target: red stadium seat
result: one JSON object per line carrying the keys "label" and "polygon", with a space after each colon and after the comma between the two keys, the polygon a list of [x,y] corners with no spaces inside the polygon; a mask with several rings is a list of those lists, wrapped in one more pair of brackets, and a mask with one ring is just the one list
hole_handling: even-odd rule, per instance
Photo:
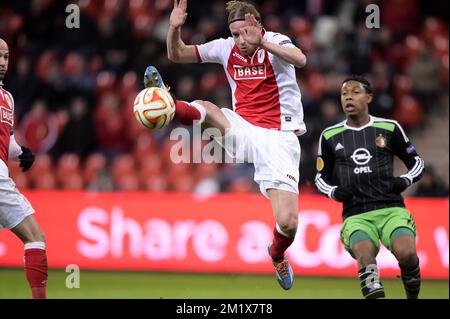
{"label": "red stadium seat", "polygon": [[269,15],[262,19],[265,21],[263,23],[267,30],[281,30],[282,28],[282,24],[281,20],[278,16],[271,14],[273,15]]}
{"label": "red stadium seat", "polygon": [[227,189],[228,192],[237,193],[250,193],[254,192],[254,188],[251,181],[248,179],[243,177],[235,180],[231,182]]}
{"label": "red stadium seat", "polygon": [[99,10],[100,8],[100,14],[103,18],[103,16],[112,17],[118,14],[120,10],[124,10],[124,0],[109,0],[105,1],[102,1]]}
{"label": "red stadium seat", "polygon": [[96,55],[89,59],[88,64],[88,71],[95,74],[99,72],[101,69],[103,65],[103,61],[101,57],[97,55]]}
{"label": "red stadium seat", "polygon": [[[186,185],[185,177],[187,176],[191,178],[192,187],[191,191],[194,186],[194,180],[192,176],[192,168],[190,164],[186,163],[175,164],[169,161],[167,164],[166,172],[168,172],[166,176],[171,189],[178,189],[178,191]],[[184,182],[179,182],[180,179],[184,180]]]}
{"label": "red stadium seat", "polygon": [[42,172],[43,171],[49,171],[53,170],[53,163],[51,157],[47,154],[40,154],[36,155],[35,161],[32,168]]}
{"label": "red stadium seat", "polygon": [[50,71],[52,63],[56,62],[57,64],[57,60],[54,53],[52,51],[48,50],[41,54],[38,59],[35,69],[35,73],[37,77],[38,78],[42,80],[46,78],[49,71]]}
{"label": "red stadium seat", "polygon": [[435,53],[440,57],[445,55],[449,53],[449,43],[448,36],[445,36],[441,34],[438,34],[433,37],[432,47]]}
{"label": "red stadium seat", "polygon": [[[119,89],[119,94],[123,100],[126,100],[129,95],[133,94],[135,98],[138,92],[139,92],[140,84],[139,82],[138,84],[138,78],[135,72],[131,71],[128,71],[121,79]],[[133,104],[129,104],[130,107],[127,107],[127,109],[130,109]]]}
{"label": "red stadium seat", "polygon": [[84,61],[82,56],[77,52],[71,52],[66,55],[66,56],[63,62],[62,67],[63,74],[67,76],[75,75],[76,74],[77,75],[83,72],[82,68],[83,68]]}
{"label": "red stadium seat", "polygon": [[213,91],[217,84],[218,80],[217,74],[213,72],[207,72],[201,76],[200,83],[200,90],[199,94],[203,96],[206,96],[209,92]]}
{"label": "red stadium seat", "polygon": [[57,184],[55,175],[53,173],[49,172],[44,172],[44,173],[37,175],[35,179],[34,180],[34,188],[42,190],[53,190],[57,188]]}
{"label": "red stadium seat", "polygon": [[62,181],[67,175],[79,172],[80,168],[80,161],[79,157],[75,154],[69,153],[65,154],[63,154],[59,159],[57,169],[57,177],[59,181]]}
{"label": "red stadium seat", "polygon": [[410,93],[412,88],[411,80],[407,76],[401,75],[399,75],[395,77],[394,82],[394,96],[395,100],[399,101],[403,96]]}
{"label": "red stadium seat", "polygon": [[12,14],[8,20],[8,25],[6,29],[7,29],[10,34],[17,34],[18,32],[22,27],[24,23],[24,18],[22,15],[18,14]]}
{"label": "red stadium seat", "polygon": [[133,154],[136,160],[139,161],[144,160],[146,155],[148,154],[152,154],[157,152],[157,147],[156,142],[151,134],[147,130],[138,135],[134,145]]}
{"label": "red stadium seat", "polygon": [[120,176],[134,173],[135,169],[135,163],[134,159],[132,155],[126,154],[122,155],[119,155],[114,161],[112,167],[112,173],[114,180],[118,180]]}
{"label": "red stadium seat", "polygon": [[54,174],[54,168],[53,163],[51,157],[47,154],[37,154],[36,157],[35,161],[32,168],[28,174],[32,181],[34,182],[38,179],[41,174],[47,173]]}
{"label": "red stadium seat", "polygon": [[138,39],[140,39],[145,38],[148,34],[149,30],[151,30],[153,25],[155,22],[155,17],[151,12],[147,11],[142,11],[135,15],[131,20],[133,23],[133,36]]}
{"label": "red stadium seat", "polygon": [[139,159],[140,161],[140,165],[139,174],[141,177],[153,175],[161,173],[163,170],[163,164],[161,159],[157,153],[151,153],[144,157]]}
{"label": "red stadium seat", "polygon": [[299,16],[293,16],[289,21],[289,26],[292,31],[296,37],[307,34],[311,34],[311,23],[306,18]]}
{"label": "red stadium seat", "polygon": [[155,10],[150,10],[148,7],[149,1],[145,0],[129,0],[128,3],[128,11],[127,9],[128,16],[131,21],[135,21],[135,20],[140,14],[151,11],[157,11]]}
{"label": "red stadium seat", "polygon": [[139,181],[137,177],[134,173],[127,173],[117,177],[116,182],[117,188],[118,186],[118,190],[130,192],[139,190]]}
{"label": "red stadium seat", "polygon": [[96,82],[96,87],[95,89],[97,94],[102,94],[108,91],[113,91],[116,80],[116,76],[114,73],[106,71],[102,71],[97,75]]}
{"label": "red stadium seat", "polygon": [[84,171],[83,175],[85,184],[88,184],[94,180],[102,170],[106,168],[107,161],[105,156],[103,154],[99,153],[94,153],[89,156],[86,160],[84,167]]}
{"label": "red stadium seat", "polygon": [[421,37],[430,44],[433,42],[433,38],[437,35],[440,35],[448,37],[448,26],[445,22],[438,18],[434,17],[427,17],[424,22],[423,26],[423,30],[421,34]]}
{"label": "red stadium seat", "polygon": [[404,95],[400,99],[398,104],[392,115],[392,118],[398,121],[402,126],[406,130],[414,127],[422,123],[423,119],[423,108],[419,101],[415,98],[410,95]]}
{"label": "red stadium seat", "polygon": [[149,176],[145,176],[141,178],[142,185],[144,190],[152,192],[163,192],[167,191],[169,186],[166,178],[162,173],[154,175]]}
{"label": "red stadium seat", "polygon": [[62,189],[75,191],[76,190],[83,190],[84,188],[84,183],[81,171],[77,170],[78,171],[68,173],[60,179],[60,184]]}
{"label": "red stadium seat", "polygon": [[421,39],[414,35],[408,35],[405,39],[405,54],[406,58],[409,62],[413,60],[418,56],[423,45],[423,43]]}
{"label": "red stadium seat", "polygon": [[170,182],[170,186],[172,191],[175,192],[189,193],[193,191],[195,184],[193,177],[189,174],[181,174],[176,178],[171,180]]}
{"label": "red stadium seat", "polygon": [[78,4],[82,13],[88,16],[94,20],[97,18],[99,10],[99,6],[100,2],[95,0],[85,0],[83,1],[79,1]]}
{"label": "red stadium seat", "polygon": [[320,99],[323,95],[325,90],[326,84],[326,83],[325,79],[323,75],[317,72],[312,72],[309,77],[307,82],[309,95],[315,99]]}

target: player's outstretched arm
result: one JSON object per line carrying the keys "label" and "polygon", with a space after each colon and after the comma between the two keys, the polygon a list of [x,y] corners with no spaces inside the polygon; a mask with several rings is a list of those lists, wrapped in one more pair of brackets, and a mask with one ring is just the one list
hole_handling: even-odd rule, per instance
{"label": "player's outstretched arm", "polygon": [[174,7],[171,13],[170,17],[169,28],[167,36],[167,49],[168,59],[173,62],[180,63],[193,63],[198,62],[198,60],[195,49],[195,46],[191,45],[187,45],[182,41],[181,36],[181,26],[185,23],[187,15],[186,11],[187,9],[187,0],[174,0]]}
{"label": "player's outstretched arm", "polygon": [[269,42],[264,39],[261,34],[261,25],[257,21],[253,14],[247,13],[245,16],[245,20],[246,26],[240,30],[242,37],[249,43],[257,46],[267,51],[293,65],[299,68],[306,66],[307,59],[304,53],[299,48],[295,47],[287,47],[274,43]]}
{"label": "player's outstretched arm", "polygon": [[287,47],[266,41],[263,40],[261,47],[267,51],[275,55],[298,68],[302,68],[306,65],[307,59],[304,53],[300,49],[296,47],[292,48]]}

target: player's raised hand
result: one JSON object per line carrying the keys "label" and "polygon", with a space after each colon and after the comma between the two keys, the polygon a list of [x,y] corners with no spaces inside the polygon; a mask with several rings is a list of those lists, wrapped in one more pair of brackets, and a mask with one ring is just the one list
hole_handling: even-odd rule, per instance
{"label": "player's raised hand", "polygon": [[257,21],[254,16],[254,15],[247,13],[245,16],[245,25],[244,27],[240,29],[240,33],[244,40],[251,45],[258,46],[260,46],[262,42],[261,26]]}
{"label": "player's raised hand", "polygon": [[22,146],[21,149],[22,149],[22,153],[19,156],[20,165],[19,165],[22,169],[23,172],[27,171],[33,164],[35,159],[35,155],[33,153],[29,148]]}
{"label": "player's raised hand", "polygon": [[174,0],[174,7],[171,13],[170,17],[170,21],[169,23],[171,27],[176,28],[181,27],[185,22],[187,15],[186,11],[187,9],[187,0]]}

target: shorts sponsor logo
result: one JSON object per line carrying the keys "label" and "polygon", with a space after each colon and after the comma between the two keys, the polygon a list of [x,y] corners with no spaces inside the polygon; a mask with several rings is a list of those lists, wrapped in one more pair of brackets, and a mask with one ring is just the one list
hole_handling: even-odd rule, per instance
{"label": "shorts sponsor logo", "polygon": [[293,175],[287,174],[286,176],[290,179],[294,181],[295,182],[297,182],[295,178],[296,177],[291,176]]}
{"label": "shorts sponsor logo", "polygon": [[264,64],[258,64],[260,65],[250,66],[242,66],[234,65],[234,79],[236,80],[240,80],[261,79],[265,79],[266,77],[266,69]]}
{"label": "shorts sponsor logo", "polygon": [[0,106],[0,121],[3,123],[10,124],[8,125],[13,126],[13,111],[2,106]]}

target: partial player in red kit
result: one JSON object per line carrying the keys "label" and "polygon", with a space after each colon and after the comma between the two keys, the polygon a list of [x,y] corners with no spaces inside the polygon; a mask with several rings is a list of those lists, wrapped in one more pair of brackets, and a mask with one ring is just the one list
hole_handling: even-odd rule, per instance
{"label": "partial player in red kit", "polygon": [[[217,63],[222,65],[232,91],[232,102],[233,110],[219,107],[207,101],[195,101],[190,103],[183,101],[176,101],[175,119],[182,124],[202,123],[202,127],[213,127],[219,130],[223,136],[214,136],[217,142],[222,145],[228,154],[239,161],[254,163],[255,170],[254,180],[258,183],[261,191],[271,202],[276,223],[273,232],[273,242],[267,246],[275,268],[277,280],[284,290],[290,289],[293,284],[293,273],[285,254],[286,249],[293,243],[298,223],[298,187],[300,154],[301,150],[297,136],[306,132],[303,115],[300,91],[296,80],[295,67],[302,68],[306,63],[306,56],[285,35],[267,31],[261,26],[261,16],[254,6],[242,1],[231,1],[227,2],[228,22],[231,38],[219,39],[200,45],[185,45],[180,36],[182,26],[186,20],[187,0],[175,0],[167,36],[167,47],[169,60],[178,63]],[[160,73],[151,65],[145,72],[144,83],[147,87],[154,86],[165,88]]]}
{"label": "partial player in red kit", "polygon": [[13,122],[14,102],[12,94],[3,89],[3,79],[7,71],[9,59],[9,51],[7,43],[0,37],[0,229],[7,228],[11,230],[24,244],[24,266],[27,279],[31,288],[33,299],[46,299],[47,272],[47,264],[45,238],[43,233],[33,216],[34,210],[26,198],[20,193],[12,179],[9,177],[8,160],[20,161],[20,167],[22,167],[22,171],[27,171],[32,165],[34,161],[34,155],[28,148],[19,146],[15,140],[13,132]]}

